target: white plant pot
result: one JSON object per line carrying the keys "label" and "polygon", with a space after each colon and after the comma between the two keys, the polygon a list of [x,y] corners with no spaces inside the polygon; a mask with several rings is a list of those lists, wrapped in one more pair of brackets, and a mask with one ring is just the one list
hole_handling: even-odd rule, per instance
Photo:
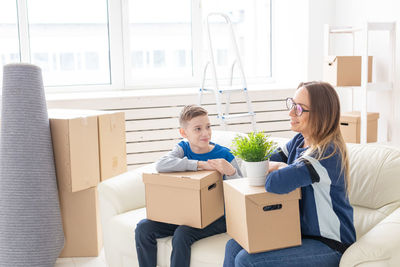
{"label": "white plant pot", "polygon": [[251,186],[264,186],[266,181],[266,177],[268,173],[269,165],[269,160],[265,160],[267,161],[255,162],[248,162],[244,161],[244,165],[246,170],[248,184]]}

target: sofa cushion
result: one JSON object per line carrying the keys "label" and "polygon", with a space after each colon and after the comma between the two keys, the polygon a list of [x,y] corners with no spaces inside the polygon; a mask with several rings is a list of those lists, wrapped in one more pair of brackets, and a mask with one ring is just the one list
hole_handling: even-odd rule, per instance
{"label": "sofa cushion", "polygon": [[115,177],[104,181],[97,187],[103,198],[107,198],[109,206],[110,204],[117,215],[118,214],[134,209],[141,208],[145,206],[145,195],[144,184],[142,180],[142,172],[156,172],[154,164],[150,164],[143,167],[133,170],[126,172]]}
{"label": "sofa cushion", "polygon": [[[110,237],[110,241],[113,242],[113,245],[118,246],[122,254],[127,256],[137,258],[135,243],[135,230],[137,223],[146,217],[146,208],[142,208],[123,213],[113,217],[109,222],[107,230],[113,234],[112,240]],[[169,266],[169,261],[166,260],[169,259],[171,245],[170,245],[172,237],[167,237],[163,238],[157,239],[157,247],[158,253],[157,257],[158,265],[163,266]]]}
{"label": "sofa cushion", "polygon": [[224,258],[225,250],[225,246],[227,242],[231,238],[227,233],[223,233],[199,240],[192,245],[191,262],[190,267],[219,267],[218,263],[222,263]]}
{"label": "sofa cushion", "polygon": [[390,203],[400,203],[400,198],[399,190],[400,186],[400,151],[396,149],[382,145],[372,145],[348,144],[350,164],[350,200],[352,204],[372,209],[378,209]]}
{"label": "sofa cushion", "polygon": [[395,205],[388,205],[381,208],[377,210],[363,207],[355,205],[353,205],[354,213],[354,223],[356,231],[357,239],[358,239],[366,233],[371,229],[378,223],[385,219],[389,214],[395,210],[398,205],[396,202]]}
{"label": "sofa cushion", "polygon": [[400,195],[398,191],[400,187],[400,151],[391,147],[375,144],[362,145],[358,144],[348,144],[350,171],[350,191],[349,195],[350,201],[354,209],[354,222],[358,239],[370,230],[400,206]]}
{"label": "sofa cushion", "polygon": [[[138,222],[146,217],[146,208],[140,208],[142,209],[133,210],[113,217],[108,224],[108,230],[113,236],[108,241],[119,247],[121,254],[126,256],[125,262],[137,257],[135,245],[135,229]],[[223,262],[226,241],[227,242],[231,238],[225,233],[206,238],[198,241],[192,245],[191,262],[191,267],[217,267],[219,263]],[[169,260],[172,250],[172,238],[170,235],[169,237],[157,239],[157,248],[158,252],[157,257],[157,265],[161,267],[165,266],[169,266]]]}

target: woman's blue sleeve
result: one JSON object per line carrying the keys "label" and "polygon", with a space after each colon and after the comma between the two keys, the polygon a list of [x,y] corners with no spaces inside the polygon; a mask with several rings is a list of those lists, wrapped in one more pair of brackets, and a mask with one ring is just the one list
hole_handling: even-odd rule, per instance
{"label": "woman's blue sleeve", "polygon": [[282,162],[287,163],[288,161],[289,151],[291,151],[296,141],[299,137],[299,134],[297,134],[297,135],[285,144],[284,146],[280,147],[279,147],[275,150],[270,158],[270,161]]}
{"label": "woman's blue sleeve", "polygon": [[328,158],[318,160],[310,156],[302,156],[300,160],[298,160],[284,168],[272,172],[268,174],[265,186],[266,191],[281,194],[290,192],[299,187],[303,187],[314,183],[318,183],[322,181],[331,183],[338,184],[338,179],[344,175],[341,172],[341,161],[339,155],[335,155]]}
{"label": "woman's blue sleeve", "polygon": [[281,149],[282,148],[277,148],[273,153],[270,158],[269,160],[272,161],[280,162],[284,162],[287,163],[287,157],[284,155],[282,155],[283,153]]}
{"label": "woman's blue sleeve", "polygon": [[288,193],[300,187],[306,186],[312,183],[312,179],[311,179],[309,170],[304,162],[296,162],[296,163],[289,165],[286,167],[272,172],[268,174],[265,186],[266,191],[279,194],[283,194]]}

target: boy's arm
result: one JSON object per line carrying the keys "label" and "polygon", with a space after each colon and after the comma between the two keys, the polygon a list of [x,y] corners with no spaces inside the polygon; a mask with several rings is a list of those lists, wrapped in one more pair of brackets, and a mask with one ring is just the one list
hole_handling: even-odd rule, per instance
{"label": "boy's arm", "polygon": [[190,160],[186,158],[188,157],[184,157],[184,152],[182,148],[179,144],[176,144],[172,151],[169,152],[165,155],[160,158],[156,163],[156,170],[159,172],[165,172],[188,171],[196,171],[197,169],[197,160]]}
{"label": "boy's arm", "polygon": [[[215,159],[211,159],[206,162],[211,166],[211,168],[216,170],[223,174],[223,179],[233,179],[242,177],[242,174],[237,162],[235,158],[230,162],[223,158],[219,158]],[[227,175],[230,174],[232,175]]]}
{"label": "boy's arm", "polygon": [[236,160],[236,158],[234,158],[230,163],[236,170],[235,174],[231,175],[232,176],[225,175],[225,179],[234,179],[243,177],[243,175],[239,166]]}

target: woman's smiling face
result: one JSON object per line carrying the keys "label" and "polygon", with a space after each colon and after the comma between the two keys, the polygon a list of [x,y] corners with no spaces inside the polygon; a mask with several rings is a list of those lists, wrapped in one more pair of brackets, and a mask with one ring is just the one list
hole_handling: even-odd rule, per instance
{"label": "woman's smiling face", "polygon": [[[300,115],[302,116],[297,116],[294,108],[292,108],[289,112],[291,128],[293,131],[301,133],[304,136],[309,136],[310,130],[310,128],[308,124],[309,118],[309,112],[304,112]],[[302,87],[297,90],[296,90],[295,94],[293,98],[294,103],[301,106],[304,110],[310,110],[310,102],[308,92],[306,88]]]}

